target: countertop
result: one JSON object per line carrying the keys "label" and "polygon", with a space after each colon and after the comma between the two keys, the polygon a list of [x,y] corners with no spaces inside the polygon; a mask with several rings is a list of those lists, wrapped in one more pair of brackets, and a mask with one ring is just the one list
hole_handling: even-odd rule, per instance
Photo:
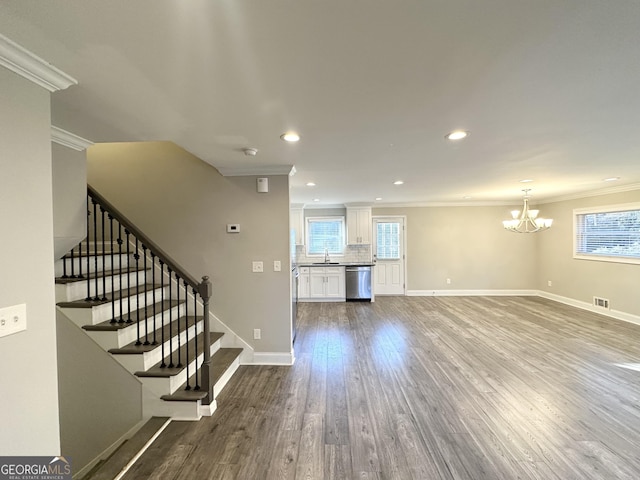
{"label": "countertop", "polygon": [[316,263],[301,263],[296,266],[301,267],[315,267],[336,266],[374,266],[375,264],[371,262],[331,262],[327,263],[321,262]]}

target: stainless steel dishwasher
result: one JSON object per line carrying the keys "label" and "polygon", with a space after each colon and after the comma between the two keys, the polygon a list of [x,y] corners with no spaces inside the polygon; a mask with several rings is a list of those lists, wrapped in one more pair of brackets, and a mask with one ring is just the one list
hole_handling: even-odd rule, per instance
{"label": "stainless steel dishwasher", "polygon": [[346,300],[371,300],[371,266],[347,266],[345,270],[346,278]]}

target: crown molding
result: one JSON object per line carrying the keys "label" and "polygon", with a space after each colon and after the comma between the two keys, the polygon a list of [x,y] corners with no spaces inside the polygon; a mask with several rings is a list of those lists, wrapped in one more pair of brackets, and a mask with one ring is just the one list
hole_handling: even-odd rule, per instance
{"label": "crown molding", "polygon": [[293,171],[295,174],[295,167],[292,165],[273,165],[271,166],[247,167],[216,167],[220,174],[226,177],[237,176],[249,176],[272,175],[292,175]]}
{"label": "crown molding", "polygon": [[62,90],[78,83],[75,79],[26,49],[0,33],[0,65],[27,79],[51,92]]}
{"label": "crown molding", "polygon": [[51,141],[58,144],[78,151],[83,151],[95,143],[74,134],[53,125],[51,127]]}
{"label": "crown molding", "polygon": [[542,200],[537,200],[535,204],[541,204],[554,203],[562,201],[572,200],[593,197],[611,194],[622,193],[630,191],[640,190],[640,183],[635,183],[633,184],[621,185],[613,187],[609,187],[593,190],[548,198]]}

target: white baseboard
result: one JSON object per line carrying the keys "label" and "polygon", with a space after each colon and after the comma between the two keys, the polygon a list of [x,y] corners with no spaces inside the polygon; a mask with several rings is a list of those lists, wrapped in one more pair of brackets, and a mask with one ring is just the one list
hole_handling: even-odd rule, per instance
{"label": "white baseboard", "polygon": [[539,294],[537,290],[408,290],[405,296],[536,296]]}
{"label": "white baseboard", "polygon": [[253,352],[253,360],[249,363],[245,363],[242,365],[263,365],[286,366],[290,366],[294,364],[295,359],[293,349],[290,353],[274,352]]}
{"label": "white baseboard", "polygon": [[538,291],[537,295],[541,297],[571,306],[586,310],[595,313],[610,317],[627,322],[640,325],[640,316],[635,315],[620,311],[600,308],[589,303],[558,295],[543,291]]}
{"label": "white baseboard", "polygon": [[199,411],[198,411],[201,416],[206,416],[208,417],[213,415],[217,408],[217,404],[216,400],[214,400],[208,405],[202,405],[202,403],[199,407]]}

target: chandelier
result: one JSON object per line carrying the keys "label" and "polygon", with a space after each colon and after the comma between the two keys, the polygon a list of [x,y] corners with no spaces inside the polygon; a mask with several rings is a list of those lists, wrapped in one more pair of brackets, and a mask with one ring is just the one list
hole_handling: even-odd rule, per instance
{"label": "chandelier", "polygon": [[504,228],[510,231],[518,233],[532,233],[548,229],[552,225],[553,219],[538,218],[539,210],[529,209],[529,193],[530,189],[524,189],[524,203],[522,211],[515,210],[511,211],[512,219],[502,221]]}

